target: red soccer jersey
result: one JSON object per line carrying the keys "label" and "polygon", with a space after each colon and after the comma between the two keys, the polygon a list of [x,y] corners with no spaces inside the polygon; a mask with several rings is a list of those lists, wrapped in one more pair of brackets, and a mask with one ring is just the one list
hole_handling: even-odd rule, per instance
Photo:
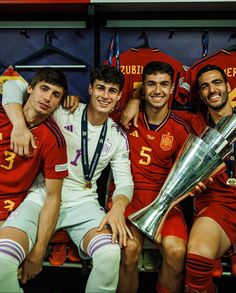
{"label": "red soccer jersey", "polygon": [[[152,61],[158,61],[165,62],[169,64],[173,67],[174,71],[174,76],[175,88],[171,97],[169,100],[169,105],[172,105],[173,98],[182,103],[186,102],[182,99],[184,98],[179,99],[178,96],[183,91],[185,97],[187,94],[184,87],[182,82],[185,75],[184,67],[181,62],[166,54],[157,49],[142,48],[138,49],[132,48],[124,52],[119,55],[120,61],[120,68],[121,72],[125,75],[125,81],[122,93],[122,97],[118,103],[116,108],[120,108],[123,109],[129,100],[132,98],[135,91],[138,88],[142,85],[142,75],[143,67],[148,63]],[[112,65],[116,67],[116,59],[114,56],[112,59]],[[109,63],[106,60],[105,63]]]}
{"label": "red soccer jersey", "polygon": [[191,130],[189,126],[173,112],[169,112],[166,118],[155,131],[150,129],[143,112],[139,112],[139,128],[132,127],[129,131],[128,136],[130,147],[130,156],[132,172],[135,189],[151,190],[159,192],[175,160],[180,149],[186,140]]}
{"label": "red soccer jersey", "polygon": [[[213,182],[202,195],[198,196],[196,202],[197,206],[200,205],[200,206],[205,205],[210,202],[218,202],[229,207],[230,209],[234,209],[236,213],[236,200],[235,202],[236,194],[236,188],[232,186],[226,184],[227,180],[229,179],[226,171],[225,171],[215,177]],[[197,134],[198,136],[205,129],[208,124],[206,117],[202,113],[195,114],[197,115],[182,111],[177,111],[178,115],[191,125]],[[236,173],[236,167],[235,169],[235,175]]]}
{"label": "red soccer jersey", "polygon": [[190,86],[191,92],[190,90],[190,95],[189,99],[192,100],[198,98],[199,96],[197,85],[196,78],[197,73],[200,69],[209,64],[214,65],[216,65],[220,67],[225,71],[227,78],[228,81],[231,87],[231,92],[229,93],[229,97],[231,101],[233,107],[235,107],[236,105],[236,51],[235,51],[220,50],[216,52],[197,61],[192,65],[188,71],[186,79],[186,81]]}
{"label": "red soccer jersey", "polygon": [[37,148],[34,152],[33,155],[27,158],[16,155],[13,151],[10,150],[10,136],[12,128],[12,125],[6,115],[2,107],[0,105],[0,118],[1,122],[0,137],[0,199],[8,198],[20,198],[24,199],[37,174],[43,171],[46,178],[53,179],[58,179],[66,177],[68,175],[67,166],[66,144],[63,136],[61,132],[51,116],[43,123],[31,129],[32,133],[33,133],[37,143]]}

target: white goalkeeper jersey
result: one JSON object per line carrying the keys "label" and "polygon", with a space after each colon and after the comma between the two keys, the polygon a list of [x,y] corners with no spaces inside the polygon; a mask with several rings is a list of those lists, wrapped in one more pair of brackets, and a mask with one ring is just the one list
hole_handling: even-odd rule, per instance
{"label": "white goalkeeper jersey", "polygon": [[[129,148],[126,135],[123,131],[112,119],[108,118],[107,125],[107,133],[101,154],[95,171],[92,180],[92,189],[84,189],[85,181],[82,164],[81,153],[81,119],[83,111],[86,106],[85,104],[80,104],[79,108],[72,114],[67,110],[60,107],[54,112],[54,117],[64,136],[67,143],[68,162],[69,176],[64,179],[62,193],[62,204],[65,206],[70,206],[76,203],[91,200],[97,200],[97,186],[96,182],[100,176],[103,169],[110,163],[113,176],[115,181],[116,189],[113,196],[120,194],[126,195],[130,200],[133,192],[133,182],[130,168],[129,153]],[[88,160],[90,165],[92,160],[102,128],[102,126],[93,126],[88,121]]]}

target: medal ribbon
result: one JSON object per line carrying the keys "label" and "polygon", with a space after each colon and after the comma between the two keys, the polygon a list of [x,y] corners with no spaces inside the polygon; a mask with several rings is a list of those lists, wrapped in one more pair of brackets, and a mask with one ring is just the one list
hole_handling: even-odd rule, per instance
{"label": "medal ribbon", "polygon": [[81,149],[82,160],[82,164],[84,175],[86,181],[91,182],[98,163],[102,150],[104,144],[107,131],[107,121],[104,122],[100,135],[95,151],[94,155],[91,162],[91,164],[89,167],[88,152],[88,136],[87,115],[87,107],[86,107],[83,112],[82,116],[81,131],[81,138],[82,142]]}

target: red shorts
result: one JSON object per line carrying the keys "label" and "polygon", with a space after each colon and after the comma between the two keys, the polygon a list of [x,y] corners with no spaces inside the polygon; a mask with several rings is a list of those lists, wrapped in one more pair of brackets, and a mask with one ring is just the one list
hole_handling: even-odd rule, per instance
{"label": "red shorts", "polygon": [[[188,239],[188,231],[183,214],[179,206],[175,206],[175,207],[171,209],[167,216],[163,225],[160,233],[162,237],[169,236],[173,236],[186,240]],[[156,198],[157,194],[157,192],[148,190],[135,190],[133,196],[133,198],[131,202],[128,206],[126,210],[125,215],[127,217],[131,214],[143,208],[148,205]]]}
{"label": "red shorts", "polygon": [[4,198],[0,198],[0,220],[6,220],[12,211],[16,209],[21,203],[24,199],[23,197],[10,197],[4,196]]}
{"label": "red shorts", "polygon": [[[196,218],[203,217],[208,217],[212,219],[220,225],[227,235],[231,242],[233,247],[234,252],[236,252],[236,221],[235,210],[233,207],[225,206],[222,204],[215,202],[211,202],[213,203],[207,203],[199,205],[197,205],[198,211]],[[231,250],[230,253],[232,252]]]}

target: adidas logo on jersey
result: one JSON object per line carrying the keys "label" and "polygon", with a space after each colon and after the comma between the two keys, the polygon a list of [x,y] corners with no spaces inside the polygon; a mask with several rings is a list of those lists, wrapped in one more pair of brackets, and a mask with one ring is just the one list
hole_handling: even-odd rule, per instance
{"label": "adidas logo on jersey", "polygon": [[136,129],[135,131],[131,132],[130,135],[135,137],[139,137],[138,132]]}
{"label": "adidas logo on jersey", "polygon": [[155,138],[156,137],[148,134],[147,137],[149,140],[154,140]]}
{"label": "adidas logo on jersey", "polygon": [[68,125],[63,127],[65,128],[65,129],[71,132],[73,132],[73,125]]}

